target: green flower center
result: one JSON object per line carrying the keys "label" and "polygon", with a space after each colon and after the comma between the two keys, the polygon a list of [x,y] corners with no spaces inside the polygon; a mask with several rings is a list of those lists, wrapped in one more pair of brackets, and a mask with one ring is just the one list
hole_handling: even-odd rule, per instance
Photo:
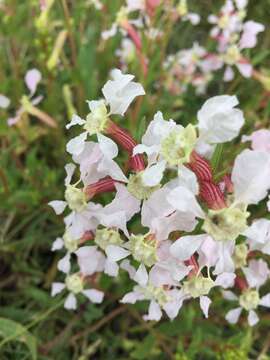
{"label": "green flower center", "polygon": [[108,119],[108,115],[106,106],[104,101],[100,101],[100,103],[96,108],[96,109],[88,114],[86,118],[86,122],[84,126],[84,129],[91,135],[104,132],[105,131]]}
{"label": "green flower center", "polygon": [[139,200],[146,200],[150,197],[153,192],[160,188],[160,184],[152,187],[145,186],[142,178],[143,172],[138,172],[140,173],[130,175],[129,177],[129,181],[127,187],[128,191],[135,197]]}
{"label": "green flower center", "polygon": [[106,249],[108,245],[121,245],[123,242],[118,231],[113,229],[103,228],[105,229],[97,229],[95,237],[95,241],[98,246],[102,249],[104,250]]}
{"label": "green flower center", "polygon": [[210,278],[201,276],[203,275],[198,275],[200,276],[195,276],[191,278],[183,283],[183,289],[185,293],[195,298],[199,297],[203,295],[207,295],[214,285],[214,281]]}
{"label": "green flower center", "polygon": [[76,251],[78,247],[79,239],[76,239],[72,238],[68,232],[65,232],[65,234],[63,236],[64,243],[67,250],[71,252],[75,252]]}
{"label": "green flower center", "polygon": [[225,63],[229,65],[233,65],[239,61],[241,57],[240,51],[236,45],[231,45],[228,49],[225,55],[224,54],[224,59]]}
{"label": "green flower center", "polygon": [[161,154],[168,163],[168,164],[172,166],[179,165],[189,162],[191,154],[195,146],[197,140],[197,136],[195,127],[190,123],[186,128],[182,128],[174,130],[162,141],[161,146]]}
{"label": "green flower center", "polygon": [[68,290],[75,294],[82,292],[83,288],[83,281],[81,277],[77,274],[72,274],[74,275],[67,276],[66,281],[65,279],[66,286]]}
{"label": "green flower center", "polygon": [[140,292],[142,292],[147,300],[151,300],[154,299],[161,307],[171,300],[170,299],[170,298],[166,292],[162,287],[155,287],[152,285],[148,285],[145,287],[141,287],[139,286],[137,287]]}
{"label": "green flower center", "polygon": [[248,247],[244,244],[238,244],[240,245],[236,245],[235,248],[233,256],[234,263],[236,268],[240,268],[245,266],[247,263]]}
{"label": "green flower center", "polygon": [[151,266],[155,264],[158,258],[157,257],[157,252],[156,254],[157,247],[157,243],[155,239],[150,237],[151,236],[139,235],[131,235],[129,242],[127,244],[128,249],[130,250],[135,260],[136,260],[143,263],[147,266]]}
{"label": "green flower center", "polygon": [[86,208],[87,204],[87,201],[85,193],[80,189],[79,189],[72,185],[67,185],[67,187],[65,193],[65,198],[67,202],[70,209],[78,212],[82,212]]}
{"label": "green flower center", "polygon": [[248,311],[256,309],[259,304],[259,302],[260,300],[258,291],[253,289],[249,289],[245,291],[244,292],[239,298],[239,302],[241,306],[242,307],[246,310]]}
{"label": "green flower center", "polygon": [[220,210],[209,210],[207,218],[205,220],[202,228],[217,241],[224,241],[235,240],[247,227],[247,219],[250,214],[246,211],[244,209],[227,207]]}

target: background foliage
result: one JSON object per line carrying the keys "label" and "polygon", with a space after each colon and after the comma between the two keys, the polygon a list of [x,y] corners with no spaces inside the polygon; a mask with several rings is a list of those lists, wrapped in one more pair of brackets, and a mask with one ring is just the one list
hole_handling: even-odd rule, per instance
{"label": "background foliage", "polygon": [[[9,111],[0,110],[0,256],[0,360],[47,359],[63,360],[70,359],[173,359],[177,360],[196,359],[269,359],[270,334],[269,336],[270,314],[265,313],[259,325],[252,329],[244,322],[234,326],[228,325],[222,316],[226,309],[226,304],[220,299],[210,311],[210,321],[205,321],[197,305],[186,305],[177,320],[171,322],[165,319],[159,323],[145,323],[140,316],[146,304],[138,304],[134,307],[122,305],[117,301],[131,287],[125,276],[119,280],[101,278],[101,287],[106,291],[106,301],[100,306],[84,303],[76,313],[63,310],[61,298],[50,298],[50,286],[56,275],[58,256],[50,252],[51,242],[63,231],[61,222],[47,205],[48,201],[63,197],[63,167],[68,160],[65,148],[67,137],[65,126],[74,108],[82,116],[87,113],[86,99],[94,99],[99,96],[101,87],[108,77],[110,70],[118,65],[115,54],[120,38],[116,37],[106,42],[100,40],[100,31],[110,27],[121,1],[104,1],[107,11],[97,12],[87,0],[56,0],[51,10],[47,26],[41,28],[36,25],[40,10],[38,1],[0,0],[0,93],[7,95],[11,100]],[[165,75],[161,65],[166,53],[174,52],[178,49],[190,47],[195,40],[206,43],[210,27],[206,20],[208,14],[220,8],[222,1],[203,0],[191,2],[191,8],[202,16],[202,22],[197,28],[183,22],[172,29],[169,23],[164,24],[168,35],[167,40],[145,49],[150,61],[148,77],[144,77],[138,63],[134,62],[129,70],[144,86],[147,94],[139,105],[135,105],[121,123],[139,137],[154,113],[158,110],[184,124],[193,120],[199,107],[207,97],[225,93],[238,95],[247,120],[246,131],[257,126],[269,126],[270,105],[269,101],[270,77],[260,83],[254,80],[245,80],[238,75],[233,82],[226,85],[221,81],[222,75],[217,75],[204,96],[197,96],[191,88],[182,97],[169,95],[162,86]],[[42,81],[37,93],[45,96],[40,108],[56,121],[58,128],[49,128],[35,117],[27,116],[15,127],[9,127],[5,120],[17,110],[22,95],[26,93],[24,75],[30,68],[37,68],[42,74]],[[269,27],[260,37],[258,46],[249,54],[254,66],[269,74],[270,32]],[[268,26],[270,15],[270,0],[254,1],[249,4],[249,17]],[[49,60],[61,31],[66,31],[66,40],[59,56],[59,63],[55,66],[50,66]],[[228,153],[224,157],[228,163],[234,154]],[[159,88],[154,85],[158,82],[162,84]]]}

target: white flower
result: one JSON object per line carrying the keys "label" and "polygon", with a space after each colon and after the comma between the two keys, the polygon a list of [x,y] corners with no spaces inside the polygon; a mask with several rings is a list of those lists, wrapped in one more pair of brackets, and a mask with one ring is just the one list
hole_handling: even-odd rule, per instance
{"label": "white flower", "polygon": [[206,101],[198,113],[198,126],[200,133],[200,135],[204,141],[211,144],[215,144],[230,141],[238,135],[240,130],[244,123],[244,119],[243,114],[241,110],[235,108],[236,105],[238,105],[238,99],[234,96],[223,95],[219,96],[213,97]]}
{"label": "white flower", "polygon": [[115,69],[111,71],[112,80],[107,81],[107,82],[102,89],[102,92],[106,100],[110,107],[110,114],[118,114],[123,116],[131,103],[136,97],[141,95],[145,95],[145,92],[141,84],[132,81],[135,76],[128,74],[123,74],[119,69]]}
{"label": "white flower", "polygon": [[58,282],[52,283],[52,288],[51,295],[54,296],[62,292],[65,288],[69,291],[69,295],[68,295],[64,304],[65,309],[74,310],[77,308],[77,304],[76,295],[81,293],[87,297],[91,302],[96,303],[102,303],[104,295],[101,291],[94,289],[84,289],[83,280],[79,274],[75,273],[76,274],[68,275],[65,280],[65,283]]}

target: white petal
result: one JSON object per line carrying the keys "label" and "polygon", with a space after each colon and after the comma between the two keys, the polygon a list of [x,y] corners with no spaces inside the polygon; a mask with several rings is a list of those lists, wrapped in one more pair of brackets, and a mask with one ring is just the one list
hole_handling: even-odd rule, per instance
{"label": "white petal", "polygon": [[52,246],[51,251],[54,251],[62,249],[64,245],[64,243],[63,239],[58,237],[53,243]]}
{"label": "white petal", "polygon": [[86,121],[80,117],[76,114],[75,113],[72,117],[71,121],[69,121],[71,122],[67,124],[66,127],[68,129],[73,126],[76,125],[84,125]]}
{"label": "white petal", "polygon": [[170,248],[170,253],[176,258],[183,261],[189,259],[197,250],[208,235],[204,234],[202,235],[198,235],[184,236],[180,238],[173,243]]}
{"label": "white petal", "polygon": [[135,304],[138,300],[142,300],[143,298],[142,294],[139,293],[135,291],[131,292],[130,292],[126,294],[125,295],[120,301],[122,303],[126,303]]}
{"label": "white petal", "polygon": [[47,204],[52,207],[57,215],[62,214],[65,209],[67,205],[68,204],[64,201],[58,200],[54,200],[56,201],[52,201]]}
{"label": "white petal", "polygon": [[235,197],[238,203],[251,204],[256,204],[267,196],[267,192],[270,188],[270,154],[264,152],[254,151],[246,149],[236,157],[236,158],[232,172],[232,181],[234,185],[234,189]]}
{"label": "white petal", "polygon": [[171,191],[168,195],[167,197],[167,201],[176,209],[183,212],[187,212],[193,214],[198,217],[203,218],[205,217],[204,213],[197,200],[194,194],[188,189],[182,186],[179,186]]}
{"label": "white petal", "polygon": [[148,274],[146,269],[144,265],[145,264],[140,264],[140,265],[134,277],[134,281],[136,281],[139,285],[144,286],[147,284],[148,280]]}
{"label": "white petal", "polygon": [[218,286],[222,286],[220,287],[226,288],[233,287],[235,278],[237,276],[233,273],[226,273],[226,272],[217,276],[217,277],[215,281],[215,285]]}
{"label": "white petal", "polygon": [[270,307],[270,293],[266,295],[261,298],[259,303],[261,306]]}
{"label": "white petal", "polygon": [[4,95],[0,94],[0,108],[5,109],[10,105],[10,99]]}
{"label": "white petal", "polygon": [[228,322],[232,324],[236,324],[237,323],[239,318],[242,311],[242,309],[243,308],[240,307],[236,308],[232,310],[231,310],[227,313],[225,317]]}
{"label": "white petal", "polygon": [[224,299],[232,301],[237,301],[238,299],[238,298],[232,291],[228,290],[224,291],[222,291],[222,296],[223,294]]}
{"label": "white petal", "polygon": [[73,155],[78,155],[83,151],[85,144],[85,143],[87,136],[88,133],[87,132],[83,132],[83,133],[76,137],[72,139],[67,143],[66,148],[67,152]]}
{"label": "white petal", "polygon": [[152,300],[149,307],[148,314],[143,317],[145,321],[158,321],[160,320],[162,316],[162,312],[159,305],[154,301]]}
{"label": "white petal", "polygon": [[120,265],[120,268],[128,272],[130,279],[133,279],[136,273],[136,269],[130,264],[130,261],[125,259],[125,260],[122,261]]}
{"label": "white petal", "polygon": [[118,148],[115,142],[109,138],[103,135],[98,133],[97,136],[100,147],[100,148],[102,152],[106,158],[111,159],[115,158],[118,154]]}
{"label": "white petal", "polygon": [[161,161],[154,165],[149,167],[145,170],[143,172],[142,178],[144,185],[149,186],[149,187],[158,185],[162,179],[163,175],[166,165],[166,161]]}
{"label": "white petal", "polygon": [[96,303],[100,303],[102,302],[104,297],[104,293],[101,291],[94,289],[90,289],[88,290],[83,290],[82,292],[91,302]]}
{"label": "white petal", "polygon": [[203,140],[212,144],[225,142],[230,141],[238,135],[240,130],[244,123],[244,119],[242,111],[234,108],[238,103],[238,99],[234,96],[223,95],[221,96],[216,96],[206,101],[198,113],[200,136]]}
{"label": "white petal", "polygon": [[64,302],[64,307],[67,309],[71,310],[75,310],[77,307],[77,302],[76,298],[73,293],[70,293],[66,299],[65,304]]}
{"label": "white petal", "polygon": [[68,274],[71,268],[70,258],[70,256],[71,258],[70,253],[68,253],[58,262],[57,266],[58,270],[59,270],[67,274],[67,272]]}
{"label": "white petal", "polygon": [[28,71],[25,76],[25,82],[27,86],[30,91],[31,95],[35,93],[36,89],[37,86],[41,79],[41,72],[36,69],[32,69]]}
{"label": "white petal", "polygon": [[259,319],[255,311],[251,310],[250,312],[249,310],[248,317],[248,322],[250,326],[253,326],[257,324],[259,320]]}
{"label": "white petal", "polygon": [[105,249],[106,254],[110,260],[115,262],[127,257],[128,256],[130,255],[130,252],[127,250],[119,246],[113,245],[109,245],[108,247],[107,245],[106,251]]}
{"label": "white petal", "polygon": [[66,287],[64,283],[59,282],[56,282],[52,283],[51,297],[52,296],[54,296],[58,294]]}
{"label": "white petal", "polygon": [[117,263],[108,259],[105,261],[104,272],[104,273],[110,276],[114,277],[118,276],[119,271],[119,267]]}
{"label": "white petal", "polygon": [[71,180],[72,177],[75,171],[76,167],[74,164],[70,163],[65,166],[65,170],[67,175],[65,179],[65,184],[66,186],[70,184]]}
{"label": "white petal", "polygon": [[205,317],[208,318],[208,313],[209,307],[212,301],[206,296],[200,296],[200,306],[202,310]]}

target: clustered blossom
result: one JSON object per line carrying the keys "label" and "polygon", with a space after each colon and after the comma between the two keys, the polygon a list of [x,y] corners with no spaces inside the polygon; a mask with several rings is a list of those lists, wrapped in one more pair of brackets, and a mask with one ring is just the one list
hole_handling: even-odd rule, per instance
{"label": "clustered blossom", "polygon": [[[144,95],[144,89],[140,84],[133,81],[134,77],[116,69],[111,72],[112,79],[102,87],[103,99],[88,102],[90,111],[84,120],[76,114],[66,128],[76,125],[81,126],[82,132],[67,143],[67,150],[72,156],[73,162],[66,165],[65,200],[57,200],[49,202],[57,214],[64,214],[65,232],[53,242],[52,251],[63,251],[63,256],[58,263],[58,269],[65,274],[65,282],[54,282],[52,288],[53,296],[65,290],[69,293],[64,306],[68,309],[76,309],[79,296],[83,295],[94,303],[100,303],[105,295],[98,287],[98,280],[101,273],[115,277],[126,271],[135,287],[119,301],[132,304],[144,300],[150,301],[148,313],[144,316],[145,320],[161,320],[163,310],[170,319],[175,319],[184,303],[197,298],[203,313],[207,318],[214,292],[220,291],[224,298],[239,304],[227,313],[226,318],[230,323],[236,323],[241,313],[248,312],[248,323],[252,326],[258,321],[257,306],[270,307],[270,294],[265,294],[263,286],[269,278],[270,271],[266,262],[259,256],[270,256],[270,221],[267,217],[254,219],[251,215],[252,207],[266,200],[270,187],[270,158],[269,143],[256,145],[256,136],[269,137],[267,130],[263,135],[253,134],[243,140],[252,140],[252,149],[246,149],[237,155],[231,167],[220,182],[216,182],[210,163],[217,146],[233,140],[239,135],[245,120],[242,111],[237,108],[238,101],[235,96],[224,95],[211,98],[203,104],[197,115],[197,122],[183,126],[171,119],[166,121],[159,110],[150,122],[139,144],[134,141],[129,133],[115,122],[114,115],[124,116],[131,103],[139,96]],[[115,162],[120,149],[128,154],[128,162],[124,171],[120,162]],[[140,219],[143,231],[137,225],[135,230],[130,221],[135,217]],[[99,196],[104,193],[110,193],[105,204]]]}
{"label": "clustered blossom", "polygon": [[212,79],[214,73],[218,70],[225,68],[223,79],[225,81],[231,81],[234,77],[234,68],[237,68],[243,77],[248,78],[252,77],[253,69],[252,64],[244,52],[245,49],[250,49],[255,47],[257,43],[257,35],[265,29],[264,25],[252,20],[245,21],[246,15],[246,9],[248,4],[248,0],[226,0],[224,4],[217,15],[212,14],[208,18],[209,23],[213,25],[210,31],[210,36],[214,41],[214,49],[208,50],[207,46],[203,47],[195,42],[190,49],[184,49],[179,51],[175,54],[170,54],[163,65],[169,73],[166,86],[170,92],[178,94],[184,92],[188,85],[192,85],[198,93],[204,92],[208,84]]}

